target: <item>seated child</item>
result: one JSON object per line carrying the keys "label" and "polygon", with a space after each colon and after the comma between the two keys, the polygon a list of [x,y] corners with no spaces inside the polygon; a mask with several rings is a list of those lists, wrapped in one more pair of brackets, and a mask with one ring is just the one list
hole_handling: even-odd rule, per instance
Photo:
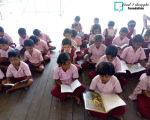
{"label": "seated child", "polygon": [[[115,69],[112,63],[108,62],[101,62],[97,67],[97,68],[96,72],[97,70],[98,75],[94,78],[93,79],[89,88],[89,89],[91,92],[95,92],[101,95],[108,94],[116,94],[121,98],[123,99],[122,94],[122,90],[120,84],[118,80],[114,75],[115,73]],[[114,109],[107,113],[103,113],[97,112],[91,110],[87,110],[90,111],[88,112],[98,117],[106,120],[109,114],[110,115],[111,115],[115,117],[120,120],[122,120],[124,119],[120,116],[123,115],[125,112],[125,107],[123,106],[119,106],[121,107],[118,107]],[[110,100],[111,102],[111,99]]]}
{"label": "seated child", "polygon": [[2,84],[1,84],[4,79],[4,75],[2,71],[1,70],[0,68],[0,92],[2,92],[3,88]]}
{"label": "seated child", "polygon": [[[134,36],[131,42],[132,42],[132,46],[130,46],[124,49],[123,53],[121,54],[120,58],[126,62],[128,66],[135,64],[139,62],[140,62],[141,66],[145,67],[146,65],[145,61],[146,57],[145,53],[142,47],[142,46],[144,42],[144,41],[143,37],[139,34],[135,35],[137,36]],[[145,70],[140,72],[135,73],[131,74],[128,70],[126,73],[122,73],[123,76],[139,76],[145,72]]]}
{"label": "seated child", "polygon": [[99,24],[99,18],[94,18],[94,25],[92,25],[90,30],[90,34],[92,34],[92,31],[93,27],[95,24]]}
{"label": "seated child", "polygon": [[8,83],[6,84],[12,83],[10,84],[14,84],[23,80],[25,80],[25,81],[20,83],[15,86],[12,87],[13,86],[10,86],[11,88],[6,91],[6,93],[10,93],[12,91],[17,89],[24,88],[27,90],[28,90],[28,86],[29,86],[33,83],[33,79],[32,79],[30,70],[27,64],[21,61],[21,59],[20,54],[18,50],[12,50],[8,52],[8,57],[11,63],[8,67],[6,74],[6,80],[3,80],[2,83],[3,86],[7,86],[4,84]]}
{"label": "seated child", "polygon": [[[125,27],[123,27],[120,29],[119,36],[113,39],[112,44],[113,45],[121,46],[125,44],[129,45],[129,39],[126,37],[128,33],[128,29]],[[120,49],[122,48],[118,48],[118,54],[117,54],[119,58],[122,53],[125,47],[124,48]]]}
{"label": "seated child", "polygon": [[49,53],[50,48],[49,48],[44,40],[41,40],[37,37],[33,35],[32,36],[31,35],[29,39],[32,39],[34,43],[34,48],[39,49],[37,50],[41,51],[44,61],[49,61],[50,63],[51,57]]}
{"label": "seated child", "polygon": [[74,28],[74,23],[78,23],[80,28],[78,29],[82,32],[83,27],[82,26],[80,22],[79,24],[80,20],[80,16],[76,16],[74,20],[74,22],[71,27],[71,29]]}
{"label": "seated child", "polygon": [[62,41],[63,48],[61,49],[61,53],[65,52],[68,53],[69,57],[70,56],[72,64],[73,64],[78,68],[76,69],[81,70],[81,68],[76,61],[77,54],[76,53],[76,49],[72,48],[71,41],[70,39],[66,38],[65,37]]}
{"label": "seated child", "polygon": [[79,97],[80,94],[84,92],[86,88],[85,87],[82,83],[81,86],[75,89],[76,90],[72,93],[61,93],[61,84],[68,85],[70,85],[74,80],[78,79],[79,75],[78,76],[78,71],[75,65],[71,64],[71,60],[68,54],[66,53],[61,53],[58,57],[57,61],[58,65],[58,67],[57,65],[54,69],[53,79],[57,82],[56,83],[52,90],[51,89],[51,94],[57,98],[57,99],[62,101],[63,100],[67,98],[68,97],[72,97],[76,99],[77,100],[77,104],[80,104],[81,106],[81,101]]}
{"label": "seated child", "polygon": [[0,38],[4,38],[8,40],[8,43],[10,47],[15,48],[16,46],[15,42],[14,44],[12,38],[7,34],[5,33],[3,28],[0,26]]}
{"label": "seated child", "polygon": [[0,68],[4,70],[7,70],[7,68],[10,64],[10,62],[8,58],[8,52],[11,50],[13,50],[13,48],[9,46],[7,39],[3,38],[0,38],[0,49],[1,47],[0,52]]}
{"label": "seated child", "polygon": [[102,44],[102,35],[98,34],[96,36],[95,34],[94,40],[94,44],[91,45],[88,50],[89,55],[88,56],[88,60],[84,62],[81,64],[82,68],[90,69],[90,68],[95,66],[99,59],[105,54],[106,50],[106,46]]}
{"label": "seated child", "polygon": [[[102,56],[97,63],[95,67],[97,68],[98,65],[102,62],[111,62],[114,66],[115,68],[115,75],[119,81],[121,85],[125,85],[127,81],[126,80],[125,78],[120,75],[122,74],[116,73],[117,71],[121,71],[121,62],[119,58],[117,57],[117,53],[118,49],[114,46],[111,45],[107,47],[106,50],[106,55]],[[97,75],[98,75],[96,71],[96,70],[92,71],[87,75],[92,79]]]}
{"label": "seated child", "polygon": [[105,37],[105,45],[108,46],[112,44],[112,40],[113,40],[115,36],[114,32],[115,34],[115,29],[113,29],[113,28],[115,24],[115,22],[113,21],[109,21],[108,26],[109,27],[105,29],[103,33],[103,34]]}
{"label": "seated child", "polygon": [[39,38],[40,39],[45,41],[46,43],[47,41],[47,44],[50,49],[51,50],[55,50],[57,48],[54,46],[50,46],[52,45],[48,44],[52,42],[50,38],[47,34],[41,32],[40,30],[36,29],[33,31],[33,34]]}
{"label": "seated child", "polygon": [[134,20],[130,20],[128,23],[128,33],[126,37],[129,39],[131,39],[132,34],[133,36],[133,38],[136,34],[136,30],[133,28],[136,26],[136,22]]}
{"label": "seated child", "polygon": [[28,64],[31,71],[43,72],[44,70],[43,58],[41,52],[37,49],[34,48],[34,44],[33,40],[29,39],[28,39],[24,41],[24,45],[26,49],[25,53],[24,54],[24,59],[25,61],[24,62]]}
{"label": "seated child", "polygon": [[144,49],[146,56],[147,58],[149,56],[150,50],[150,30],[147,30],[143,38],[144,38],[144,43],[142,47],[145,48],[147,49]]}
{"label": "seated child", "polygon": [[26,33],[26,29],[24,28],[19,28],[18,33],[20,37],[19,40],[20,47],[21,45],[23,48],[18,52],[23,53],[27,50],[24,48],[24,42],[26,39],[29,39],[29,37]]}
{"label": "seated child", "polygon": [[133,93],[128,97],[132,100],[137,100],[138,102],[138,113],[141,118],[142,116],[142,115],[149,119],[150,119],[150,115],[149,112],[150,114],[150,108],[149,110],[150,106],[150,101],[149,103],[150,99],[150,68],[149,68],[146,73],[142,74],[140,78],[140,81],[136,87]]}

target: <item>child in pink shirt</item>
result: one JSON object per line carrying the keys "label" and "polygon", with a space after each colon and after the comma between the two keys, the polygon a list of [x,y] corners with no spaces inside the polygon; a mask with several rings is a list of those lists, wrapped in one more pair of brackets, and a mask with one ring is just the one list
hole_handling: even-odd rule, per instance
{"label": "child in pink shirt", "polygon": [[16,46],[15,42],[14,44],[12,38],[7,34],[5,33],[3,28],[0,26],[0,38],[4,38],[8,40],[8,43],[10,47],[15,48]]}
{"label": "child in pink shirt", "polygon": [[20,37],[19,40],[20,47],[21,45],[23,48],[18,52],[23,53],[27,50],[24,48],[24,42],[26,39],[29,39],[29,37],[26,33],[26,29],[24,28],[19,28],[18,33]]}
{"label": "child in pink shirt", "polygon": [[[131,42],[132,42],[132,46],[130,46],[124,49],[123,53],[121,54],[120,58],[125,61],[128,65],[132,64],[136,64],[136,63],[140,62],[140,63],[144,68],[146,65],[145,61],[146,57],[144,50],[142,47],[142,46],[144,42],[144,41],[143,37],[139,34],[135,35],[137,36],[134,36]],[[140,76],[144,72],[146,71],[142,71],[140,72],[131,74],[128,70],[127,72],[122,74],[124,76]]]}
{"label": "child in pink shirt", "polygon": [[69,38],[64,38],[62,41],[63,48],[61,49],[61,53],[64,53],[65,52],[70,56],[72,64],[74,64],[80,72],[81,70],[81,68],[76,61],[77,56],[76,51],[76,49],[72,48],[71,41]]}
{"label": "child in pink shirt", "polygon": [[[124,28],[121,28],[119,34],[121,34],[117,37],[113,39],[112,44],[112,45],[116,45],[120,47],[121,46],[125,44],[129,45],[129,39],[126,37],[128,33],[128,29],[126,27],[122,27]],[[122,48],[118,48],[118,56],[119,58],[122,53],[125,47],[124,48],[120,49]]]}
{"label": "child in pink shirt", "polygon": [[90,69],[90,68],[95,66],[99,59],[104,55],[106,50],[106,46],[102,44],[102,35],[98,34],[96,36],[95,34],[94,40],[94,44],[90,46],[88,50],[89,54],[88,56],[88,60],[82,63],[81,65],[83,68]]}
{"label": "child in pink shirt", "polygon": [[[89,88],[89,89],[91,92],[95,92],[101,95],[108,94],[116,94],[121,98],[123,99],[122,94],[122,90],[120,84],[118,80],[114,75],[115,73],[115,69],[113,64],[109,62],[101,62],[97,67],[97,68],[96,72],[97,70],[98,75],[94,78],[93,79]],[[123,106],[119,106],[121,107],[118,107],[114,109],[107,113],[103,113],[97,112],[91,110],[87,110],[90,111],[88,112],[94,115],[103,119],[107,119],[108,115],[112,115],[117,118],[121,120],[124,119],[120,116],[123,115],[125,112],[125,107]],[[111,99],[110,100],[111,102]]]}
{"label": "child in pink shirt", "polygon": [[40,30],[36,29],[33,31],[33,34],[39,38],[40,39],[45,41],[46,43],[47,41],[47,44],[50,49],[51,50],[55,50],[56,48],[56,47],[49,44],[52,42],[49,36],[49,35],[46,34],[41,32]]}
{"label": "child in pink shirt", "polygon": [[79,24],[80,20],[80,16],[76,16],[74,20],[74,22],[71,27],[71,29],[75,27],[74,26],[73,27],[74,23],[78,23],[79,25],[79,29],[81,32],[83,28],[81,24],[80,22]]}
{"label": "child in pink shirt", "polygon": [[86,88],[85,87],[85,86],[81,84],[81,86],[75,89],[76,90],[72,93],[61,93],[61,85],[70,85],[74,80],[78,79],[79,75],[78,76],[78,71],[75,65],[71,64],[71,60],[68,54],[66,53],[61,53],[58,57],[57,61],[58,65],[58,67],[57,65],[54,69],[53,79],[57,82],[56,83],[52,90],[51,89],[51,94],[57,98],[57,99],[62,101],[63,100],[67,98],[68,97],[72,97],[76,99],[77,100],[77,104],[80,104],[81,106],[81,101],[79,97],[80,94],[84,92]]}
{"label": "child in pink shirt", "polygon": [[115,35],[116,34],[112,35],[109,35],[109,31],[114,31],[115,33],[115,30],[113,28],[115,24],[115,22],[113,21],[109,21],[108,26],[109,27],[105,29],[103,33],[103,34],[105,37],[105,45],[108,46],[112,44],[112,40],[114,39]]}
{"label": "child in pink shirt", "polygon": [[90,30],[90,34],[92,34],[92,31],[93,27],[95,24],[99,24],[99,18],[94,18],[94,25],[92,25]]}
{"label": "child in pink shirt", "polygon": [[3,89],[3,88],[2,84],[1,84],[4,79],[4,75],[2,71],[1,70],[0,68],[0,93]]}
{"label": "child in pink shirt", "polygon": [[34,44],[33,40],[29,39],[28,39],[24,41],[24,45],[26,49],[25,53],[24,54],[24,61],[25,59],[24,63],[25,62],[28,64],[31,71],[43,72],[44,70],[43,58],[41,52],[37,49],[34,48]]}
{"label": "child in pink shirt", "polygon": [[150,113],[149,115],[150,111],[150,108],[149,110],[150,106],[150,101],[149,103],[150,99],[150,68],[149,68],[146,73],[142,74],[140,78],[140,81],[133,92],[129,97],[131,100],[137,100],[138,102],[138,113],[141,118],[142,116],[142,115],[149,119],[150,119]]}
{"label": "child in pink shirt", "polygon": [[32,79],[30,70],[27,64],[21,61],[21,59],[20,54],[18,50],[11,50],[10,52],[9,50],[8,57],[11,63],[8,67],[6,74],[6,80],[2,81],[2,85],[5,86],[7,86],[4,84],[8,83],[7,84],[11,83],[9,84],[14,84],[23,80],[25,81],[20,83],[19,83],[16,85],[12,87],[13,86],[10,86],[11,88],[7,90],[6,89],[6,93],[8,93],[12,91],[17,89],[24,88],[27,90],[28,90],[28,86],[29,86],[33,83],[33,79]]}
{"label": "child in pink shirt", "polygon": [[7,68],[10,64],[10,62],[8,58],[8,53],[11,49],[12,50],[14,49],[8,45],[8,41],[4,38],[0,38],[0,49],[1,47],[0,52],[0,68],[4,70],[7,70]]}
{"label": "child in pink shirt", "polygon": [[47,46],[47,44],[44,40],[40,40],[39,38],[33,35],[32,36],[31,35],[29,39],[32,39],[34,43],[34,48],[38,49],[42,54],[44,61],[46,61],[50,62],[51,58],[51,57],[49,53],[50,48]]}
{"label": "child in pink shirt", "polygon": [[[102,62],[110,62],[114,65],[115,69],[115,72],[120,71],[121,71],[121,62],[119,58],[117,57],[117,53],[118,49],[114,46],[111,45],[107,47],[106,50],[106,55],[102,56],[97,63],[95,67],[97,68],[98,65]],[[125,78],[120,75],[122,74],[116,73],[115,74],[115,75],[119,81],[121,85],[125,85],[127,81],[126,80]],[[97,75],[97,74],[96,70],[92,71],[87,75],[92,79]]]}
{"label": "child in pink shirt", "polygon": [[136,26],[136,22],[134,20],[130,20],[128,23],[128,33],[126,37],[129,39],[133,38],[131,36],[133,35],[133,37],[136,35],[136,30],[133,28]]}

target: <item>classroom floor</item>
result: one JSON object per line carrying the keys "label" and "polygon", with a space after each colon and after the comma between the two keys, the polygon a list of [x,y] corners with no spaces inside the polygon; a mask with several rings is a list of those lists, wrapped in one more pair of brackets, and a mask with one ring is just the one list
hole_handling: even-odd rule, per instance
{"label": "classroom floor", "polygon": [[[53,71],[57,63],[56,64],[57,57],[59,53],[58,52],[60,49],[61,43],[63,36],[63,30],[68,27],[69,29],[74,19],[75,15],[81,15],[81,23],[83,23],[84,31],[88,33],[90,28],[93,23],[93,17],[100,17],[100,23],[102,27],[102,32],[107,26],[107,22],[110,20],[101,18],[101,15],[96,16],[92,15],[89,18],[78,10],[76,14],[72,11],[72,15],[67,11],[72,10],[73,10],[75,6],[70,6],[67,3],[61,18],[58,13],[51,13],[47,14],[47,13],[26,14],[20,15],[22,14],[11,14],[9,17],[11,19],[5,19],[9,16],[4,15],[4,20],[0,20],[1,26],[3,26],[6,32],[7,33],[12,36],[13,39],[18,46],[19,42],[19,37],[17,33],[18,28],[22,27],[26,28],[27,34],[32,36],[32,30],[38,28],[43,32],[49,34],[52,40],[52,45],[56,45],[56,50],[51,52],[51,62],[46,65],[43,73],[39,73],[33,72],[34,83],[30,87],[28,91],[21,89],[15,91],[7,95],[4,91],[0,94],[0,120],[103,120],[87,113],[87,110],[85,110],[84,103],[80,106],[76,104],[76,100],[72,99],[67,99],[62,102],[57,101],[55,97],[52,96],[50,92],[56,82],[52,79],[53,75]],[[131,101],[128,97],[133,91],[139,81],[139,78],[131,78],[127,78],[127,85],[122,86],[124,99],[127,104],[125,107],[126,111],[123,116],[124,120],[149,120],[144,117],[140,118],[137,113],[138,112],[137,107],[137,101]],[[120,28],[122,26],[126,26],[127,22],[131,19],[136,19],[138,24],[136,27],[137,33],[141,33],[143,24],[142,21],[141,14],[139,13],[134,14],[134,17],[131,13],[130,16],[132,18],[125,18],[123,23],[119,22],[121,17],[125,15],[120,15],[118,19],[117,17],[119,14],[118,12],[115,19],[112,14],[111,16],[116,23],[116,27]],[[88,74],[91,70],[84,69],[78,80],[83,83],[86,87],[86,91],[88,91],[89,86],[91,82],[91,79],[89,79]],[[115,118],[109,115],[108,120],[115,120]],[[80,66],[84,59],[79,62]],[[15,18],[16,15],[20,17]],[[88,8],[88,6],[85,7]],[[23,60],[23,55],[22,58]]]}

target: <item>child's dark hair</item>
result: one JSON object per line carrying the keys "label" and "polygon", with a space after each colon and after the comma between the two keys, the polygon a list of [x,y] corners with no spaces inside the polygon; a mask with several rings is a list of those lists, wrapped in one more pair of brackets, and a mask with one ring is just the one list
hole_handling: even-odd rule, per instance
{"label": "child's dark hair", "polygon": [[33,34],[37,36],[39,36],[41,31],[38,29],[34,29]]}
{"label": "child's dark hair", "polygon": [[120,32],[126,33],[127,34],[128,33],[128,29],[126,27],[122,27],[120,30]]}
{"label": "child's dark hair", "polygon": [[26,34],[26,29],[24,28],[19,28],[18,31],[19,36],[21,34]]}
{"label": "child's dark hair", "polygon": [[110,62],[103,62],[99,63],[99,64],[96,69],[97,73],[100,75],[111,75],[111,76],[115,74],[115,70],[114,65]]}
{"label": "child's dark hair", "polygon": [[79,26],[79,24],[78,23],[74,23],[73,25],[73,29],[75,26]]}
{"label": "child's dark hair", "polygon": [[65,52],[60,54],[59,55],[57,59],[57,62],[60,68],[61,65],[67,63],[65,62],[69,60],[70,61],[71,61],[70,56]]}
{"label": "child's dark hair", "polygon": [[134,28],[136,26],[136,22],[134,20],[130,20],[127,25],[130,27]]}
{"label": "child's dark hair", "polygon": [[146,36],[150,35],[150,28],[149,31],[148,29],[144,35],[145,36]]}
{"label": "child's dark hair", "polygon": [[96,36],[95,34],[94,41],[94,42],[98,42],[99,40],[101,43],[103,38],[102,35],[98,34]]}
{"label": "child's dark hair", "polygon": [[99,22],[99,18],[94,18],[94,21],[98,20]]}
{"label": "child's dark hair", "polygon": [[71,43],[72,44],[70,39],[68,38],[64,38],[62,41],[62,45],[70,45],[71,47]]}
{"label": "child's dark hair", "polygon": [[77,31],[74,29],[71,30],[72,33],[72,37],[76,37],[77,35]]}
{"label": "child's dark hair", "polygon": [[115,24],[115,22],[113,21],[109,21],[108,24],[108,26],[114,26]]}
{"label": "child's dark hair", "polygon": [[3,26],[2,28],[0,25],[0,32],[4,32]]}
{"label": "child's dark hair", "polygon": [[34,43],[32,39],[26,39],[24,42],[24,46],[26,47],[27,46],[34,46]]}
{"label": "child's dark hair", "polygon": [[111,55],[112,57],[116,57],[118,52],[118,51],[117,47],[116,47],[112,45],[108,45],[110,46],[107,46],[106,51],[106,55]]}
{"label": "child's dark hair", "polygon": [[3,38],[0,38],[0,44],[8,44],[8,43],[7,39]]}
{"label": "child's dark hair", "polygon": [[15,57],[16,57],[20,58],[20,54],[18,50],[10,50],[8,53],[8,58]]}
{"label": "child's dark hair", "polygon": [[150,76],[150,67],[148,70],[147,68],[146,75],[149,76]]}
{"label": "child's dark hair", "polygon": [[144,37],[143,39],[142,35],[138,34],[134,36],[132,40],[131,38],[130,41],[129,41],[131,46],[133,46],[132,43],[132,41],[138,43],[142,43],[140,42],[144,43]]}
{"label": "child's dark hair", "polygon": [[29,39],[33,40],[34,44],[38,42],[38,37],[34,35],[31,35]]}
{"label": "child's dark hair", "polygon": [[64,37],[66,33],[68,33],[72,34],[71,29],[67,28],[64,30],[63,36],[64,34]]}
{"label": "child's dark hair", "polygon": [[95,24],[93,27],[92,32],[94,35],[94,30],[99,29],[101,34],[101,26],[99,24]]}
{"label": "child's dark hair", "polygon": [[80,16],[76,16],[74,20],[75,21],[80,21]]}

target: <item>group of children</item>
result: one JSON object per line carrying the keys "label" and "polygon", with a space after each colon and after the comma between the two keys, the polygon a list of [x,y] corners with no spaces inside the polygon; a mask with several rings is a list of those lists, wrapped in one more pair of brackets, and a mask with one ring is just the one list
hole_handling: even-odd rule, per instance
{"label": "group of children", "polygon": [[[101,95],[104,94],[118,94],[118,96],[122,98],[122,92],[121,85],[125,85],[127,81],[124,77],[133,76],[140,77],[140,81],[134,91],[132,95],[128,96],[132,100],[138,100],[138,112],[139,116],[144,116],[150,119],[149,110],[150,105],[148,102],[150,99],[150,89],[149,91],[150,83],[150,60],[149,58],[147,66],[145,60],[149,56],[150,50],[150,30],[147,30],[144,36],[137,34],[135,29],[136,23],[134,20],[130,20],[127,25],[129,27],[122,27],[119,32],[119,36],[116,37],[116,29],[114,29],[115,21],[108,21],[108,27],[104,31],[102,35],[101,31],[101,27],[99,23],[99,19],[95,18],[89,34],[83,34],[83,36],[78,35],[81,33],[83,28],[80,22],[80,17],[76,16],[74,22],[71,27],[71,29],[67,28],[65,29],[63,34],[65,38],[62,41],[60,53],[57,60],[58,65],[54,69],[53,79],[56,81],[55,85],[51,91],[51,94],[59,100],[63,100],[68,97],[74,98],[77,100],[77,104],[81,104],[82,98],[83,100],[82,93],[86,90],[85,86],[81,83],[81,86],[76,89],[73,93],[61,93],[61,84],[70,85],[74,81],[79,78],[79,73],[82,74],[82,69],[86,69],[95,68],[95,70],[90,72],[88,75],[92,80],[90,85],[89,90],[93,92],[96,92]],[[17,86],[12,87],[6,91],[6,93],[19,88],[23,88],[28,89],[28,86],[33,83],[33,79],[30,71],[36,71],[40,72],[44,71],[44,66],[46,61],[50,62],[50,55],[49,51],[57,48],[50,45],[51,40],[50,40],[49,36],[36,29],[33,32],[34,35],[28,37],[24,28],[20,28],[18,32],[20,36],[19,41],[22,48],[21,50],[14,50],[15,48],[14,44],[7,39],[11,37],[4,37],[7,35],[0,26],[0,56],[0,68],[3,70],[7,70],[5,79],[3,72],[1,70],[0,73],[1,80],[0,81],[1,85],[0,87],[2,91],[2,86],[6,86],[6,83],[15,83],[20,81],[25,80],[24,82],[20,82]],[[124,119],[120,116],[125,113],[125,108],[123,105],[112,110],[107,114],[96,112],[89,110],[89,113],[104,119],[107,119],[108,115],[112,115],[121,120]],[[124,60],[128,66],[139,63],[139,64],[147,69],[137,73],[132,74],[128,71],[125,73],[120,73],[117,71],[121,71],[121,61],[119,60]],[[87,53],[88,55],[87,59],[80,65],[76,62],[83,58]],[[21,61],[20,53],[24,53],[24,62]],[[89,47],[83,50],[79,49],[82,46],[87,46],[89,43]],[[127,46],[120,47],[124,45]]]}

